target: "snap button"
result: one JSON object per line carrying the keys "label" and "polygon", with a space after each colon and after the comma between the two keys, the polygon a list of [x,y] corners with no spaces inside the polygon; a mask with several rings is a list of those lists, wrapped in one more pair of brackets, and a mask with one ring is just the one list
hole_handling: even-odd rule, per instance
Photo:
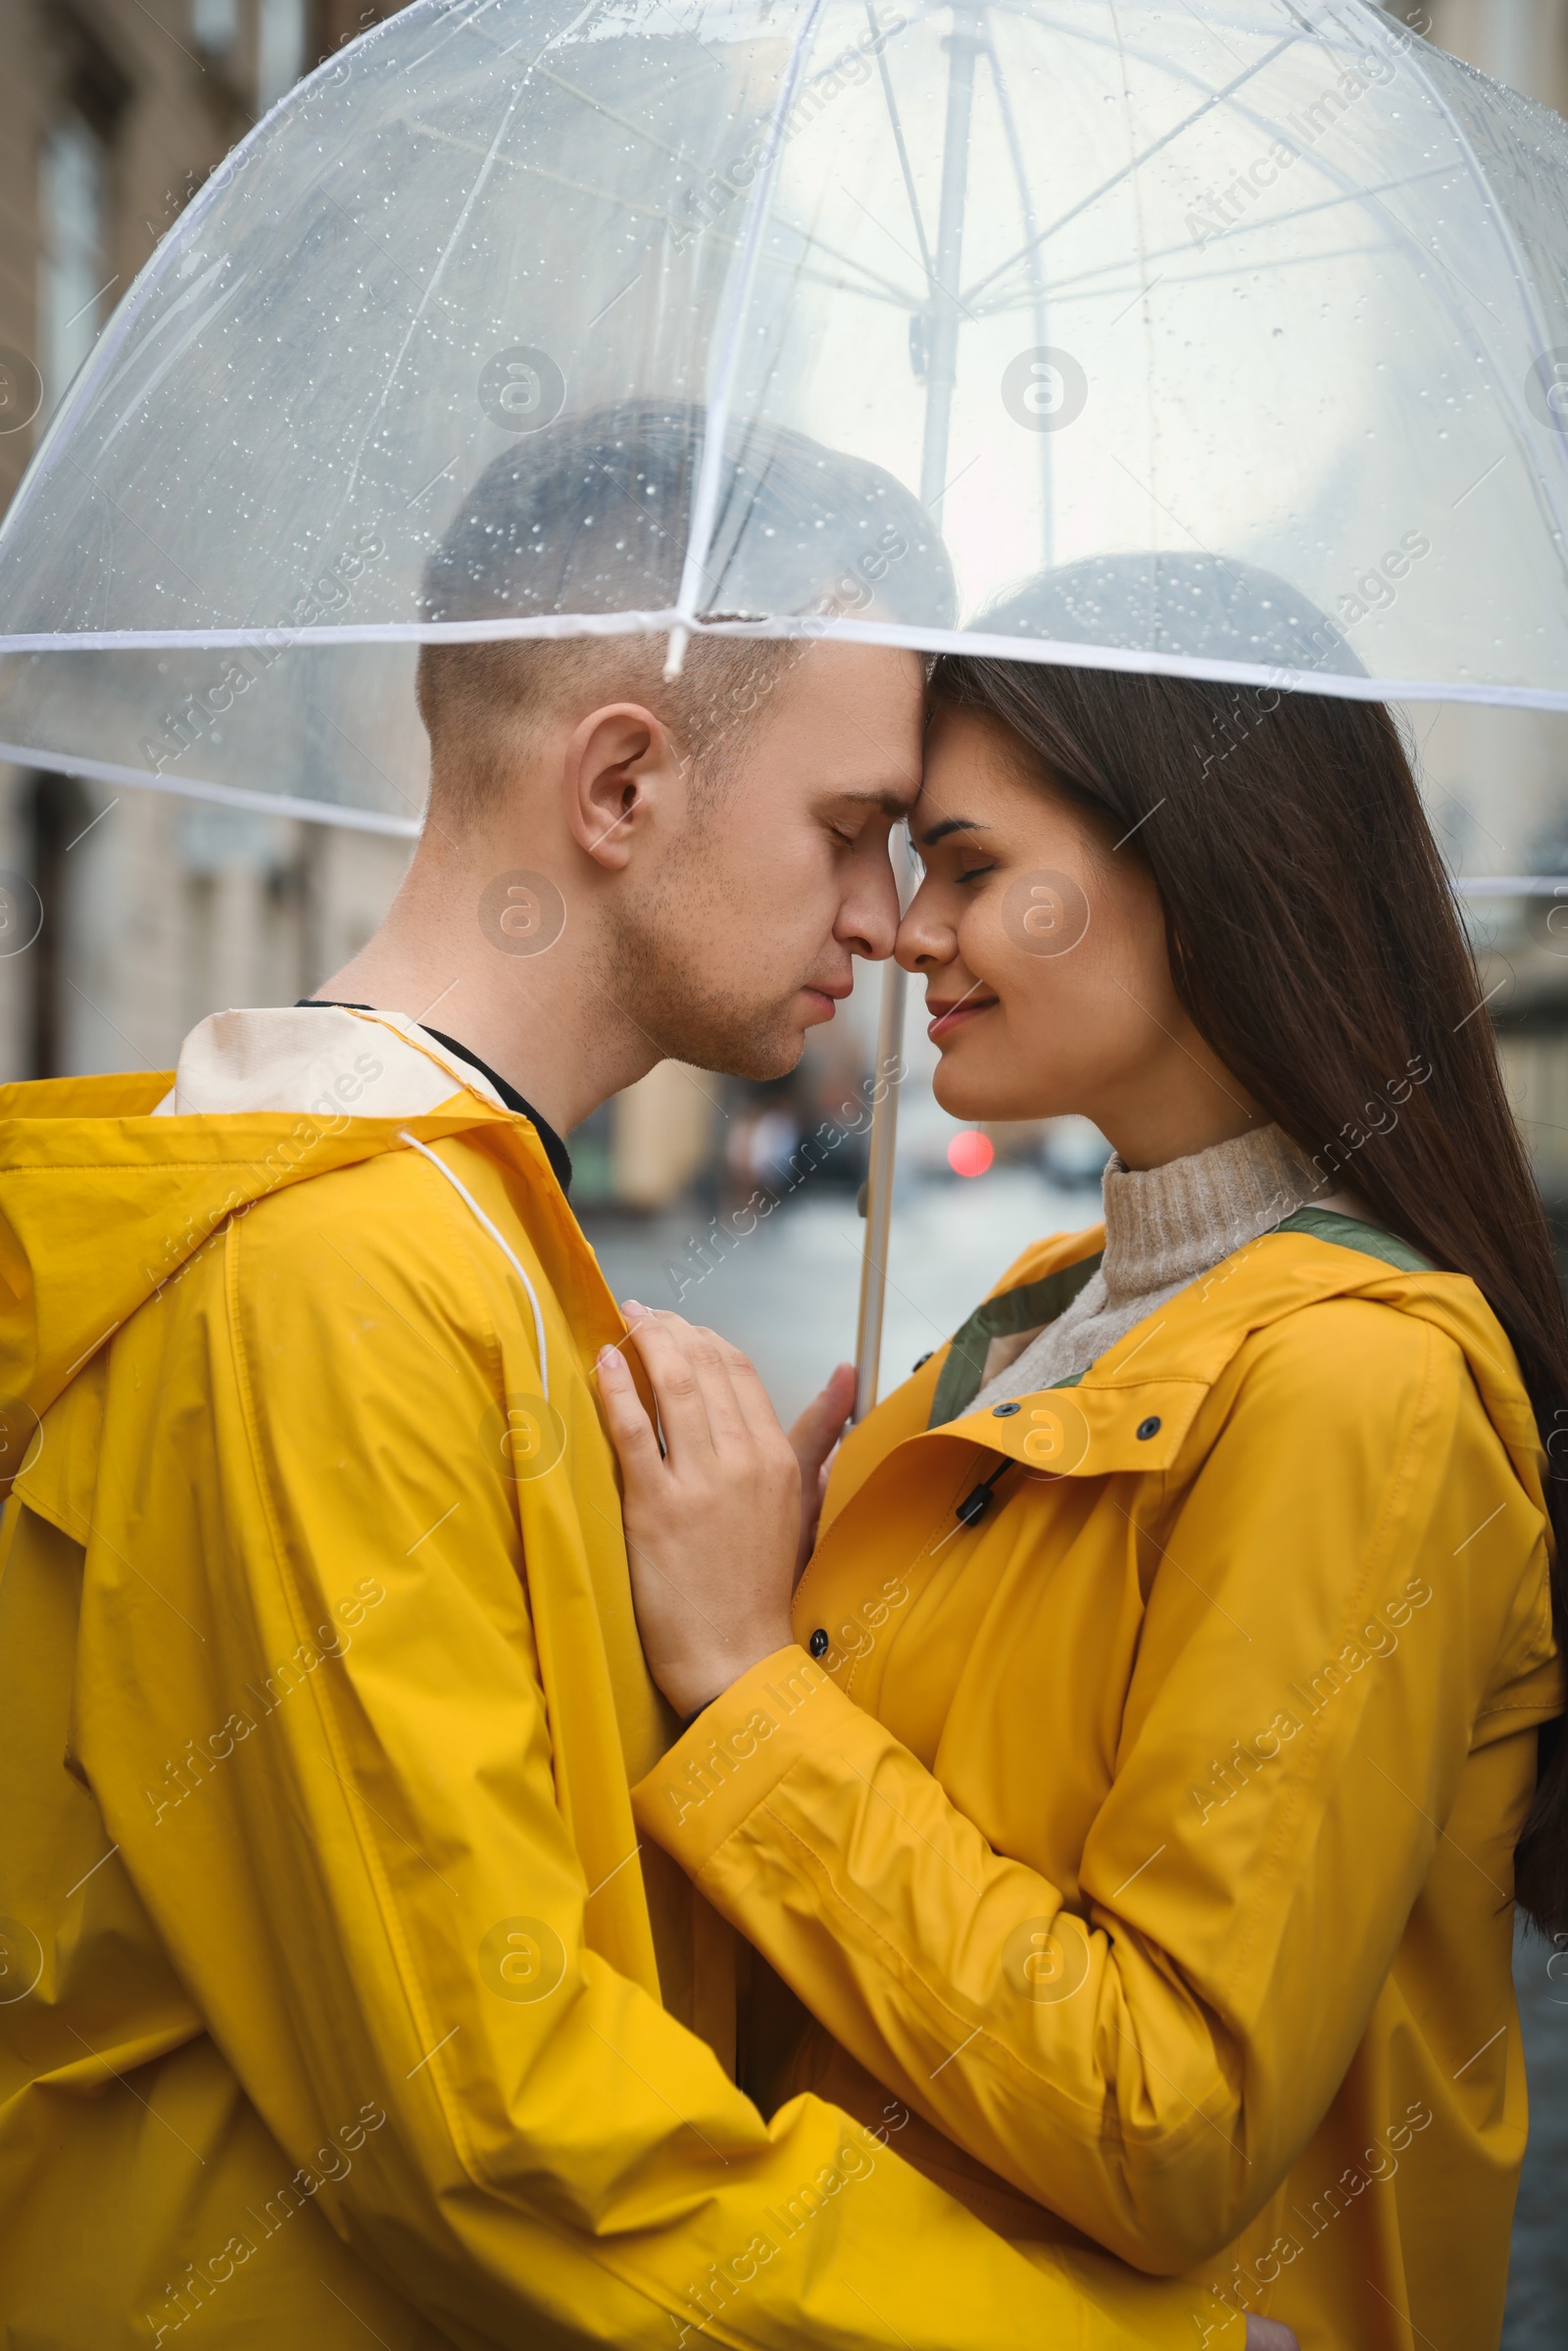
{"label": "snap button", "polygon": [[911,1367],[911,1373],[918,1372],[931,1357],[935,1350],[928,1350],[917,1358]]}
{"label": "snap button", "polygon": [[1157,1434],[1162,1424],[1159,1416],[1152,1415],[1144,1420],[1137,1428],[1136,1435],[1139,1441],[1148,1441]]}
{"label": "snap button", "polygon": [[1020,1403],[1016,1401],[1006,1401],[993,1408],[993,1416],[1001,1418],[1016,1415],[1022,1408]]}
{"label": "snap button", "polygon": [[810,1634],[808,1644],[809,1653],[815,1658],[820,1658],[830,1646],[830,1636],[824,1628],[818,1628]]}

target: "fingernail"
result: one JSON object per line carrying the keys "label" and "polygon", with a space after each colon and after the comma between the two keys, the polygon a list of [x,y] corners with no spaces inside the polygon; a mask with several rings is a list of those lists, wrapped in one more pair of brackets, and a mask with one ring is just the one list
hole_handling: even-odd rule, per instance
{"label": "fingernail", "polygon": [[619,1362],[620,1358],[617,1350],[612,1345],[607,1344],[599,1350],[596,1365],[601,1375],[610,1364]]}
{"label": "fingernail", "polygon": [[621,1301],[623,1314],[629,1317],[635,1315],[645,1315],[649,1310],[642,1303],[634,1298],[627,1298]]}

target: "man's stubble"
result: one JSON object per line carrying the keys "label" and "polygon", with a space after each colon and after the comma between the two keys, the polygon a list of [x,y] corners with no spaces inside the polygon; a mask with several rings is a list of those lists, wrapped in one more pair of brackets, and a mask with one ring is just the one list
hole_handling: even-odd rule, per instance
{"label": "man's stubble", "polygon": [[606,988],[615,1004],[667,1057],[713,1072],[757,1080],[779,1078],[797,1065],[804,1038],[789,1009],[802,982],[793,975],[768,974],[736,938],[736,907],[703,835],[709,829],[699,823],[634,903],[605,909]]}

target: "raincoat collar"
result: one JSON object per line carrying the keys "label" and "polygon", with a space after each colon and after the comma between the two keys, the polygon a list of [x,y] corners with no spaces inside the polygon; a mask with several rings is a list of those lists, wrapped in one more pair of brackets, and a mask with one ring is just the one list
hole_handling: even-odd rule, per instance
{"label": "raincoat collar", "polygon": [[[569,1195],[573,1165],[563,1138],[512,1082],[458,1040],[421,1022],[417,1025],[424,1035],[466,1067],[477,1072],[507,1108],[532,1122],[563,1192]],[[299,1000],[295,1008],[373,1013],[374,1006],[308,998]]]}
{"label": "raincoat collar", "polygon": [[[823,1530],[881,1461],[910,1445],[981,1445],[999,1463],[1010,1460],[1045,1478],[1167,1471],[1175,1467],[1204,1398],[1250,1336],[1297,1311],[1334,1298],[1356,1297],[1425,1320],[1459,1346],[1486,1409],[1527,1492],[1544,1513],[1543,1457],[1538,1428],[1510,1343],[1474,1283],[1465,1276],[1390,1263],[1321,1236],[1330,1219],[1312,1219],[1318,1230],[1272,1231],[1234,1252],[1126,1334],[1071,1387],[1041,1390],[932,1428],[926,1425],[952,1347],[943,1347],[843,1442],[824,1504]],[[1104,1247],[1102,1227],[1037,1244],[998,1285],[994,1299],[1079,1265]]]}

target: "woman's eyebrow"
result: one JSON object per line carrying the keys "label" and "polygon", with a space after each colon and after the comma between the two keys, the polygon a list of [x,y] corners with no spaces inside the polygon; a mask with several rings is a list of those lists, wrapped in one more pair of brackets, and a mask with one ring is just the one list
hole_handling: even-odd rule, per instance
{"label": "woman's eyebrow", "polygon": [[918,836],[920,846],[928,848],[953,834],[962,831],[975,831],[989,829],[981,820],[963,818],[955,816],[945,819]]}

